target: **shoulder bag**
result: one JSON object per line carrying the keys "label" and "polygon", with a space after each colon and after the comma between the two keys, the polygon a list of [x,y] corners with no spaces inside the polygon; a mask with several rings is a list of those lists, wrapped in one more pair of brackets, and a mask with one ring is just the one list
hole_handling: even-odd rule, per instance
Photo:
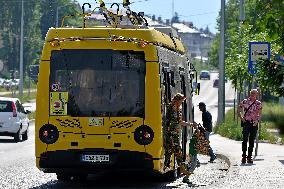
{"label": "shoulder bag", "polygon": [[[245,111],[245,113],[243,117],[245,117],[246,114],[251,107],[256,101],[256,99]],[[245,123],[246,122],[241,121],[241,127],[243,127]]]}

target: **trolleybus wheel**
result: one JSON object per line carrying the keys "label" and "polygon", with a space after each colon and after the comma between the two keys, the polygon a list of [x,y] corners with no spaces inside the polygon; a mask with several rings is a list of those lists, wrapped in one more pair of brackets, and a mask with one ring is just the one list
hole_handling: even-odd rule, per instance
{"label": "trolleybus wheel", "polygon": [[86,180],[88,175],[89,174],[77,174],[72,176],[72,181],[77,182],[82,182]]}
{"label": "trolleybus wheel", "polygon": [[70,181],[71,180],[71,176],[67,174],[61,173],[56,173],[57,177],[58,180],[61,181]]}

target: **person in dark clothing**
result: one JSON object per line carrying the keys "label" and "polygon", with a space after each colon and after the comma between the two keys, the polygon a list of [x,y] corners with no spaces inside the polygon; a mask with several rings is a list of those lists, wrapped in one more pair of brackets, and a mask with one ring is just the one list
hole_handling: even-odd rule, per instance
{"label": "person in dark clothing", "polygon": [[[209,140],[209,136],[212,131],[212,117],[211,113],[206,110],[206,104],[204,102],[200,102],[198,106],[199,106],[199,109],[202,113],[202,118],[203,126],[205,129],[205,136],[207,140]],[[216,158],[216,156],[213,151],[211,147],[209,147],[209,152],[210,160],[209,162],[213,163],[213,162]]]}

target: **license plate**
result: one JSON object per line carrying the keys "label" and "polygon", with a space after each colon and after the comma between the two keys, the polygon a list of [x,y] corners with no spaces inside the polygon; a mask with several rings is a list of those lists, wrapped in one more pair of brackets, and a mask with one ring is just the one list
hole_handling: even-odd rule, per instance
{"label": "license plate", "polygon": [[85,162],[109,162],[109,155],[87,155],[85,154],[81,156],[81,160]]}
{"label": "license plate", "polygon": [[89,118],[89,126],[103,126],[104,124],[104,118]]}

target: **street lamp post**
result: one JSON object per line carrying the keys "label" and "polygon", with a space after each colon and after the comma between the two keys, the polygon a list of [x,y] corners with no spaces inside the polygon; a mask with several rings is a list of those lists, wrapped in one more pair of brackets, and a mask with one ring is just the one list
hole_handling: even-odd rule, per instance
{"label": "street lamp post", "polygon": [[23,36],[23,32],[24,18],[23,20],[24,12],[24,4],[23,0],[22,0],[21,11],[21,33],[20,38],[21,36],[20,45],[20,75],[19,90],[19,95],[22,96],[23,94],[23,42],[24,38]]}
{"label": "street lamp post", "polygon": [[220,39],[220,43],[219,62],[219,78],[218,97],[218,114],[217,123],[220,124],[224,122],[225,112],[225,69],[225,50],[224,46],[225,40],[225,0],[221,0],[221,24]]}

